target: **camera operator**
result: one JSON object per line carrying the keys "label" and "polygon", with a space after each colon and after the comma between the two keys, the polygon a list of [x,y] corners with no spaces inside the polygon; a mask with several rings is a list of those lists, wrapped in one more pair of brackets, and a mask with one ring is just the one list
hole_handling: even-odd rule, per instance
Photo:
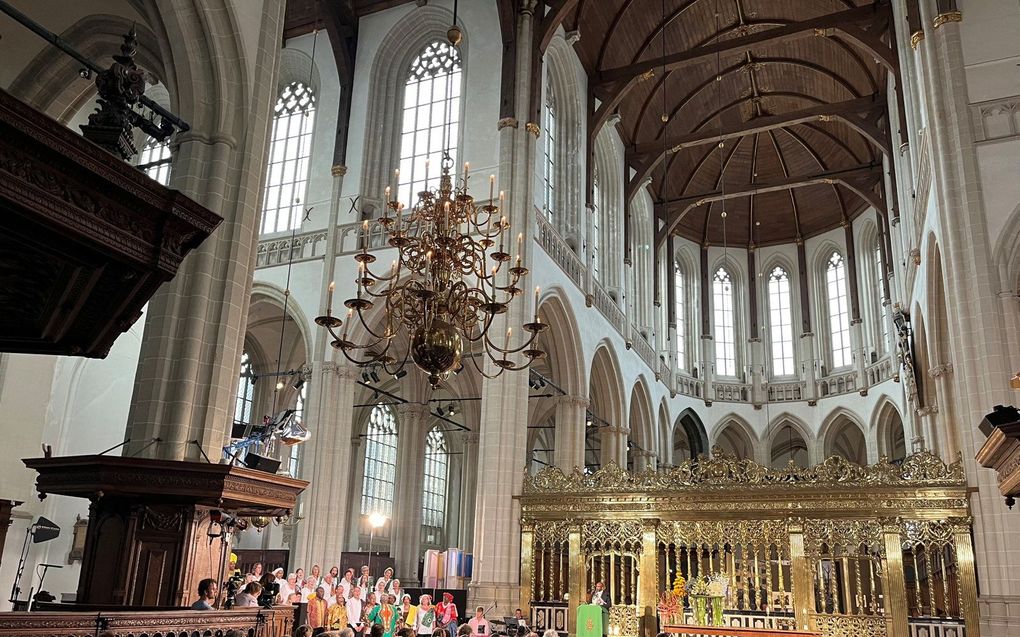
{"label": "camera operator", "polygon": [[239,608],[255,607],[259,606],[259,599],[263,590],[262,585],[258,582],[249,582],[244,588],[243,592],[239,593],[235,596],[233,605]]}

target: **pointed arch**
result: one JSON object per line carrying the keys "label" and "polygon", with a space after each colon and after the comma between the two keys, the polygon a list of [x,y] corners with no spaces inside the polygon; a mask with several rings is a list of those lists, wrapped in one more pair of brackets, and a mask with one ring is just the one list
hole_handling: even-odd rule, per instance
{"label": "pointed arch", "polygon": [[614,128],[604,128],[595,139],[594,162],[598,177],[598,190],[592,194],[594,210],[591,220],[593,240],[597,249],[591,253],[597,255],[599,264],[599,280],[609,293],[617,302],[621,301],[621,280],[620,282],[622,247],[620,243],[623,200],[623,175],[624,161],[619,148],[620,144],[619,137]]}
{"label": "pointed arch", "polygon": [[756,459],[756,453],[758,438],[752,427],[742,418],[735,414],[730,414],[719,421],[712,434],[713,447],[719,446],[726,453],[735,456],[740,459],[752,460]]}
{"label": "pointed arch", "polygon": [[654,421],[649,390],[646,378],[642,373],[634,384],[630,393],[628,426],[630,432],[628,436],[627,447],[627,465],[635,470],[641,470],[647,467],[654,468],[654,459],[657,455],[657,451],[654,430]]}
{"label": "pointed arch", "polygon": [[864,426],[851,411],[842,407],[837,407],[827,416],[820,429],[818,438],[822,443],[825,458],[835,455],[861,465],[868,465],[869,455]]}
{"label": "pointed arch", "polygon": [[879,454],[886,457],[891,463],[898,464],[906,457],[907,450],[906,445],[906,438],[903,420],[897,407],[888,396],[883,396],[878,403],[873,413],[871,424],[871,431],[877,440]]}
{"label": "pointed arch", "polygon": [[[597,347],[593,357],[589,377],[589,409],[594,418],[586,436],[597,436],[600,452],[599,463],[604,464],[610,460],[623,464],[626,460],[624,453],[625,449],[618,449],[616,444],[621,442],[610,429],[625,425],[624,402],[624,390],[618,357],[609,339],[604,339]],[[590,459],[586,458],[586,466],[590,465]]]}
{"label": "pointed arch", "polygon": [[847,368],[852,364],[850,339],[849,266],[846,257],[846,247],[831,240],[826,240],[814,252],[812,277],[815,282],[815,302],[818,325],[819,341],[825,368],[824,376],[831,374],[834,370]]}
{"label": "pointed arch", "polygon": [[804,421],[788,412],[784,412],[773,419],[769,426],[769,435],[767,441],[769,452],[769,459],[771,466],[778,468],[785,467],[792,460],[797,466],[806,467],[816,463],[818,459],[810,452],[814,438],[808,426]]}
{"label": "pointed arch", "polygon": [[[450,10],[430,3],[404,15],[381,40],[371,67],[368,103],[379,106],[368,110],[365,126],[366,130],[361,189],[365,214],[373,214],[382,209],[382,194],[399,162],[400,157],[402,112],[404,105],[404,90],[411,62],[427,44],[435,41],[446,42],[453,15]],[[467,41],[470,36],[463,24],[458,22],[465,41],[458,47],[462,77],[466,77],[469,61]],[[460,100],[459,112],[454,118],[463,123],[464,100]],[[464,130],[461,126],[458,139]],[[463,147],[457,139],[457,147]]]}
{"label": "pointed arch", "polygon": [[553,172],[546,180],[553,188],[547,193],[551,200],[537,202],[553,226],[559,229],[565,240],[576,253],[580,254],[584,240],[584,209],[585,197],[581,197],[582,167],[587,163],[581,161],[582,135],[585,114],[584,99],[585,88],[580,83],[577,55],[561,35],[556,35],[546,50],[543,65],[546,75],[544,85],[542,126],[548,134],[540,137],[540,143],[551,142],[551,146],[544,146],[544,153],[550,162],[549,167]]}
{"label": "pointed arch", "polygon": [[[699,415],[691,408],[687,408],[679,414],[673,426],[672,434],[673,444],[672,450],[673,456],[673,464],[679,464],[685,460],[692,460],[702,456],[707,456],[710,448],[708,435],[705,427]],[[679,457],[680,452],[686,452],[686,457]]]}
{"label": "pointed arch", "polygon": [[658,410],[658,418],[656,430],[657,443],[658,466],[669,465],[673,464],[672,451],[672,427],[670,426],[669,411],[667,402],[664,397],[660,402]]}
{"label": "pointed arch", "polygon": [[554,287],[545,290],[540,300],[538,316],[551,327],[538,338],[539,347],[548,354],[542,364],[546,366],[550,374],[550,379],[560,387],[569,395],[581,395],[585,386],[587,377],[582,355],[583,348],[579,340],[580,331],[571,307],[562,288]]}

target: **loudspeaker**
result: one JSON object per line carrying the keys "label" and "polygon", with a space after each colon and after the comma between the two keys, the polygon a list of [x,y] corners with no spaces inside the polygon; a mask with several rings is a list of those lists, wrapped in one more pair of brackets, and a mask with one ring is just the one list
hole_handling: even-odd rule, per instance
{"label": "loudspeaker", "polygon": [[246,454],[244,461],[245,466],[249,468],[270,473],[276,473],[279,468],[281,461],[277,459],[267,457],[254,453],[250,452]]}
{"label": "loudspeaker", "polygon": [[1014,406],[1009,406],[995,405],[992,412],[986,415],[979,425],[979,429],[986,438],[991,434],[994,429],[1003,425],[1013,423],[1020,421],[1020,412]]}

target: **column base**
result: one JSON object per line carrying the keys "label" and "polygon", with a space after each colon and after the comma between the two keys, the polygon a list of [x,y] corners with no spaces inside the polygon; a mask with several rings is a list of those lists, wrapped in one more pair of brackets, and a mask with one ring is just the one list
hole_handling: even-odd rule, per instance
{"label": "column base", "polygon": [[1000,596],[985,595],[978,598],[981,633],[981,637],[1010,637],[1020,634],[1020,595]]}

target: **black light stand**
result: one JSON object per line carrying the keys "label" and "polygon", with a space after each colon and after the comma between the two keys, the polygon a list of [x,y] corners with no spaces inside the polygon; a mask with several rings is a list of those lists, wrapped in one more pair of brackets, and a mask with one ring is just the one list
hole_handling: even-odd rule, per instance
{"label": "black light stand", "polygon": [[[11,594],[9,601],[13,604],[17,602],[21,592],[20,583],[24,570],[30,548],[29,541],[30,537],[33,543],[42,543],[59,537],[60,527],[44,517],[40,516],[36,523],[29,526],[26,530],[26,536],[21,553]],[[31,594],[28,605],[31,606]]]}

